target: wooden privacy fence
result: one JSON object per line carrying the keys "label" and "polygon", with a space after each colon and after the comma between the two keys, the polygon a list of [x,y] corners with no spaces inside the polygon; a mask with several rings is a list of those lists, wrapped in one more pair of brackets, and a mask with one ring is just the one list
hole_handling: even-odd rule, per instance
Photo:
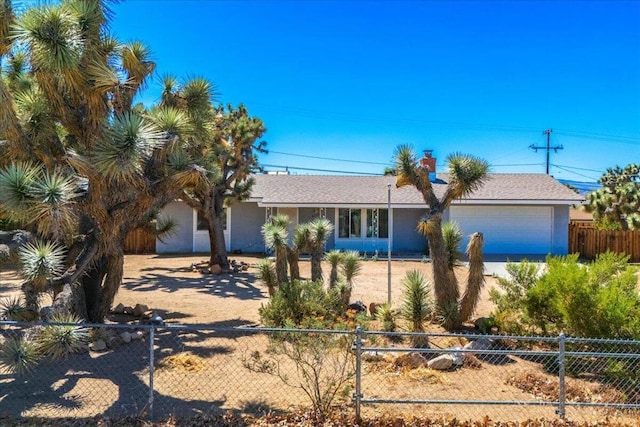
{"label": "wooden privacy fence", "polygon": [[155,248],[156,240],[155,236],[141,229],[136,229],[129,233],[126,238],[124,244],[124,249],[125,253],[132,254],[151,253],[155,253],[156,247]]}
{"label": "wooden privacy fence", "polygon": [[571,221],[569,225],[569,253],[580,253],[581,257],[592,259],[599,254],[604,253],[608,250],[617,253],[624,253],[631,256],[630,262],[640,262],[640,230],[630,231],[617,231],[595,230],[591,222]]}

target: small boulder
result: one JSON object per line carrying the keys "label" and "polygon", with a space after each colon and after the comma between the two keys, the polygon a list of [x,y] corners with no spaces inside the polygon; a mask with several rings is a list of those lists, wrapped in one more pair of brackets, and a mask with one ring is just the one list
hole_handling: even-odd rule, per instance
{"label": "small boulder", "polygon": [[132,315],[134,314],[134,310],[133,308],[129,306],[125,306],[123,310],[123,314]]}
{"label": "small boulder", "polygon": [[107,346],[104,340],[100,339],[99,339],[94,342],[90,344],[90,349],[93,351],[99,352],[100,351],[104,351],[107,347]]}
{"label": "small boulder", "polygon": [[124,343],[130,343],[132,339],[132,336],[130,332],[126,331],[125,331],[120,334],[120,337]]}
{"label": "small boulder", "polygon": [[211,274],[218,275],[222,273],[222,269],[220,265],[218,264],[214,264],[209,267],[209,271]]}
{"label": "small boulder", "polygon": [[454,364],[454,357],[450,354],[444,354],[428,361],[427,365],[430,369],[439,370],[447,370],[451,368]]}
{"label": "small boulder", "polygon": [[113,335],[108,338],[107,343],[108,347],[111,348],[116,348],[120,347],[123,343],[123,339],[118,335]]}
{"label": "small boulder", "polygon": [[145,312],[149,311],[149,307],[147,305],[143,304],[136,304],[136,305],[133,310],[133,314],[137,317],[141,317],[143,316]]}
{"label": "small boulder", "polygon": [[487,350],[491,349],[494,345],[494,341],[489,339],[483,338],[477,340],[471,341],[465,344],[463,348],[465,349],[482,351],[483,350]]}
{"label": "small boulder", "polygon": [[410,352],[400,356],[395,359],[394,364],[397,367],[407,367],[413,369],[421,367],[427,366],[428,362],[426,358],[419,353],[415,352]]}
{"label": "small boulder", "polygon": [[143,335],[144,337],[144,332],[141,330],[137,330],[132,333],[131,334],[131,339],[133,340],[137,340],[142,339]]}
{"label": "small boulder", "polygon": [[125,306],[121,303],[118,304],[118,305],[113,308],[112,312],[115,314],[124,314]]}

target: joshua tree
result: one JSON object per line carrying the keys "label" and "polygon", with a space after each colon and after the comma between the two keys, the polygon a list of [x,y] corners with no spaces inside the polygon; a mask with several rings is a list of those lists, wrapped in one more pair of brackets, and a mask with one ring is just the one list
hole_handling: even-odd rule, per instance
{"label": "joshua tree", "polygon": [[308,227],[309,231],[307,235],[308,236],[307,245],[310,251],[311,257],[311,281],[322,281],[323,278],[321,262],[324,256],[324,246],[328,237],[333,230],[333,226],[326,218],[318,218],[308,223]]}
{"label": "joshua tree", "polygon": [[[33,306],[40,291],[51,290],[72,295],[71,310],[83,318],[100,323],[109,310],[123,277],[123,242],[128,232],[139,227],[157,228],[150,221],[160,209],[179,195],[183,188],[196,182],[202,177],[202,169],[177,161],[178,147],[188,143],[195,131],[181,124],[184,118],[169,109],[165,109],[173,123],[131,102],[156,68],[145,46],[137,42],[122,45],[107,32],[109,12],[104,1],[61,0],[53,5],[34,7],[17,16],[11,11],[11,2],[0,1],[0,141],[0,215],[34,233],[39,240],[51,243],[34,244],[22,250],[22,260],[34,267],[27,275],[23,290],[27,301]],[[65,257],[59,269],[49,268],[58,256],[61,250]]]}
{"label": "joshua tree", "polygon": [[585,206],[585,210],[593,213],[595,221],[597,227],[602,229],[629,230],[640,229],[640,164],[630,164],[623,168],[617,166],[613,169],[609,167],[599,180],[603,187],[588,194],[587,198],[589,203]]}
{"label": "joshua tree", "polygon": [[326,261],[328,262],[331,268],[330,272],[329,281],[329,288],[333,288],[338,281],[338,268],[340,264],[342,259],[343,253],[338,250],[330,250],[325,256]]}
{"label": "joshua tree", "polygon": [[278,285],[288,282],[287,261],[288,263],[287,254],[288,249],[287,240],[288,236],[287,227],[290,219],[285,215],[280,214],[275,216],[262,226],[262,233],[267,247],[275,251],[276,277]]}
{"label": "joshua tree", "polygon": [[[459,289],[451,268],[452,250],[447,247],[443,234],[442,219],[444,211],[448,208],[455,199],[465,197],[482,186],[488,178],[488,162],[472,156],[455,153],[448,157],[448,183],[443,195],[438,197],[429,178],[429,168],[419,164],[416,156],[412,148],[408,146],[399,146],[396,151],[397,187],[412,185],[421,193],[425,202],[428,206],[428,210],[418,225],[418,230],[428,238],[429,249],[433,265],[434,289],[437,310],[442,313],[448,313],[446,317],[450,318],[453,309],[458,312]],[[481,252],[482,239],[474,239],[479,246],[473,249]],[[459,317],[450,326],[458,325],[460,321]],[[474,294],[467,292],[470,297]],[[477,256],[474,261],[478,260]]]}

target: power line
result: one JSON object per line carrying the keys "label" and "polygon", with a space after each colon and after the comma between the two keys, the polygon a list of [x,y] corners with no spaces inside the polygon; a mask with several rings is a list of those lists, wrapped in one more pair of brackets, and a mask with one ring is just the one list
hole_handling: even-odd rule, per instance
{"label": "power line", "polygon": [[553,166],[557,168],[566,172],[592,180],[597,181],[598,179],[591,176],[586,175],[581,173],[575,172],[555,164]]}
{"label": "power line", "polygon": [[380,162],[376,162],[356,160],[343,159],[324,157],[308,155],[281,152],[277,151],[269,150],[268,153],[278,154],[282,155],[314,159],[335,161],[353,163],[368,164],[375,165],[390,166],[391,162],[384,163]]}
{"label": "power line", "polygon": [[364,175],[382,176],[385,174],[381,173],[361,172],[355,171],[333,170],[329,169],[309,168],[303,167],[299,167],[284,165],[274,165],[264,164],[260,166],[266,167],[279,168],[284,169],[287,171],[290,169],[297,170],[312,171],[316,172],[339,173],[345,174]]}

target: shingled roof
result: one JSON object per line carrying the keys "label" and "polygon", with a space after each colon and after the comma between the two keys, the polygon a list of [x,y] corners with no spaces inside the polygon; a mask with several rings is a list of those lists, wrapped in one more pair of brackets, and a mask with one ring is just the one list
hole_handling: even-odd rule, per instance
{"label": "shingled roof", "polygon": [[[250,200],[256,201],[262,206],[302,206],[327,207],[331,206],[386,205],[388,196],[387,185],[391,183],[391,204],[396,206],[403,205],[425,206],[420,193],[411,186],[395,188],[395,176],[353,176],[331,175],[255,175],[255,183]],[[570,205],[582,202],[583,198],[550,176],[543,174],[490,174],[487,182],[478,190],[465,199],[453,203],[476,204],[565,204]],[[433,187],[439,198],[443,196],[448,180],[448,174],[438,174]]]}

